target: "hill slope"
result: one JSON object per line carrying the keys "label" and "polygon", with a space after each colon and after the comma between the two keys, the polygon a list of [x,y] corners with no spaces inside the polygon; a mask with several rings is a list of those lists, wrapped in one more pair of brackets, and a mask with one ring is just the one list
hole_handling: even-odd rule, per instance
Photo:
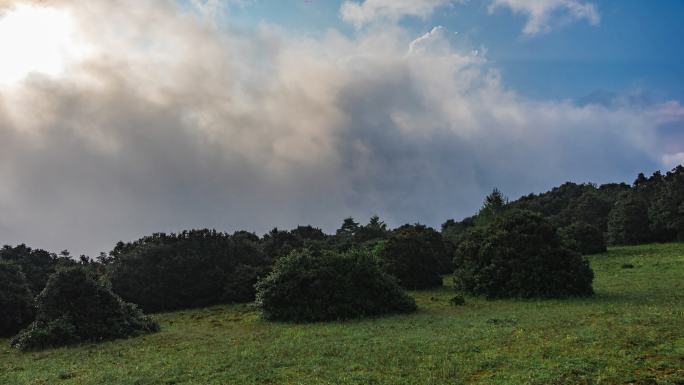
{"label": "hill slope", "polygon": [[270,323],[259,319],[249,305],[223,306],[157,315],[163,332],[140,338],[23,354],[8,348],[8,340],[0,340],[0,384],[421,384],[680,384],[684,383],[684,243],[613,248],[607,253],[590,257],[596,275],[595,284],[596,296],[586,299],[544,301],[487,300],[469,297],[465,306],[451,306],[448,301],[453,295],[449,288],[413,293],[420,308],[417,314],[342,323],[299,325]]}

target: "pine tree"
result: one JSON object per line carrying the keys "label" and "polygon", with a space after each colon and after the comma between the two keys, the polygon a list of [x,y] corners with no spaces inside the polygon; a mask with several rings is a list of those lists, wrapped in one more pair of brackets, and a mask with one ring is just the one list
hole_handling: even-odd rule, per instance
{"label": "pine tree", "polygon": [[494,218],[504,211],[505,207],[509,200],[495,187],[491,194],[487,196],[477,216],[476,223],[479,226],[485,226],[492,222]]}

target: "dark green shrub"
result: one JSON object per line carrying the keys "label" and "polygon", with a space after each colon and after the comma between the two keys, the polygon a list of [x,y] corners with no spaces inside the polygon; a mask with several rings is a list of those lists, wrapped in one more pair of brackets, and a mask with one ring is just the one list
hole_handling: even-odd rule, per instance
{"label": "dark green shrub", "polygon": [[0,262],[0,337],[7,337],[15,334],[32,321],[34,316],[33,299],[28,283],[21,269],[16,265]]}
{"label": "dark green shrub", "polygon": [[33,249],[23,244],[13,247],[6,245],[0,248],[0,261],[4,261],[19,266],[24,274],[31,290],[34,296],[41,292],[44,287],[50,275],[60,266],[76,265],[75,261],[63,256],[59,256],[41,249]]}
{"label": "dark green shrub", "polygon": [[657,171],[649,180],[653,186],[645,191],[646,193],[650,191],[648,195],[649,207],[648,211],[649,219],[650,231],[654,241],[663,242],[668,242],[677,240],[684,241],[684,166],[680,165],[668,172],[663,176]]}
{"label": "dark green shrub", "polygon": [[618,195],[623,192],[630,190],[630,186],[624,183],[618,184],[614,183],[606,184],[597,187],[592,184],[579,184],[568,182],[539,195],[531,194],[524,196],[508,205],[511,208],[528,210],[542,214],[546,218],[554,225],[560,227],[568,226],[577,221],[585,222],[597,227],[603,232],[607,231],[608,215]]}
{"label": "dark green shrub", "polygon": [[319,251],[325,249],[331,249],[333,239],[325,234],[321,229],[309,225],[305,226],[299,226],[292,230],[288,231],[275,228],[268,233],[264,235],[261,241],[261,248],[266,256],[271,260],[275,261],[279,258],[283,257],[296,250],[306,249]]}
{"label": "dark green shrub", "polygon": [[36,299],[37,305],[36,320],[12,340],[12,346],[24,350],[42,349],[87,341],[96,341],[127,337],[156,331],[160,328],[155,321],[145,315],[134,305],[123,301],[109,289],[91,278],[82,268],[72,267],[58,271],[50,277],[45,288]]}
{"label": "dark green shrub", "polygon": [[304,242],[309,241],[326,241],[327,236],[321,229],[313,227],[309,225],[304,226],[300,226],[290,231],[290,233]]}
{"label": "dark green shrub", "polygon": [[370,243],[384,239],[388,235],[388,231],[387,226],[377,215],[373,215],[370,219],[367,225],[359,226],[354,236],[355,243],[359,244]]}
{"label": "dark green shrub", "polygon": [[582,254],[595,254],[607,251],[606,242],[602,232],[595,226],[582,222],[575,222],[569,226],[559,229],[559,233],[564,245],[569,248]]}
{"label": "dark green shrub", "polygon": [[245,302],[254,300],[254,285],[259,275],[265,275],[270,267],[268,261],[260,251],[254,237],[244,233],[237,233],[233,236],[208,230],[196,230],[175,234],[157,234],[142,239],[131,244],[119,244],[112,253],[114,260],[108,267],[113,290],[125,300],[136,303],[147,312],[153,312],[205,306],[218,303]]}
{"label": "dark green shrub", "polygon": [[474,220],[477,226],[485,226],[492,222],[495,218],[504,212],[508,203],[508,198],[503,195],[499,189],[495,188],[492,193],[485,197],[485,200],[477,215]]}
{"label": "dark green shrub", "polygon": [[645,199],[636,192],[626,192],[620,195],[609,215],[608,226],[608,241],[612,244],[625,244],[627,245],[645,243],[651,240],[648,213],[648,205]]}
{"label": "dark green shrub", "polygon": [[475,217],[468,217],[459,222],[457,222],[452,219],[447,220],[446,222],[441,225],[441,233],[443,238],[446,242],[450,243],[452,247],[456,247],[458,245],[469,229],[472,229],[475,225]]}
{"label": "dark green shrub", "polygon": [[11,344],[15,348],[26,351],[31,350],[36,350],[73,344],[77,343],[81,341],[77,334],[76,329],[71,319],[64,317],[52,320],[42,321],[36,321],[32,323],[18,335],[12,339]]}
{"label": "dark green shrub", "polygon": [[294,250],[298,250],[304,247],[304,240],[299,237],[292,232],[284,230],[279,230],[278,228],[274,228],[269,233],[265,234],[261,242],[261,247],[265,255],[272,260],[276,260],[287,255]]}
{"label": "dark green shrub", "polygon": [[345,254],[331,253],[315,255],[305,250],[293,253],[277,261],[272,272],[257,284],[256,303],[265,319],[281,321],[308,322],[350,319],[392,313],[404,313],[416,311],[415,301],[401,290],[394,278],[383,272],[373,257],[369,254],[356,251]]}
{"label": "dark green shrub", "polygon": [[601,233],[605,233],[607,230],[608,217],[617,196],[615,193],[606,192],[606,187],[602,186],[602,189],[589,189],[583,193],[580,197],[571,201],[568,206],[560,214],[559,222],[579,222],[589,224],[596,227]]}
{"label": "dark green shrub", "polygon": [[593,291],[592,287],[593,273],[586,260],[577,253],[562,246],[555,228],[539,214],[527,211],[514,210],[497,217],[489,227],[471,231],[460,244],[456,254],[455,262],[457,267],[454,274],[455,282],[458,288],[470,293],[484,295],[490,298],[521,297],[540,297],[545,298],[592,295]]}
{"label": "dark green shrub", "polygon": [[405,225],[393,230],[380,249],[379,254],[384,269],[399,280],[401,286],[408,289],[424,289],[443,285],[441,274],[452,270],[451,259],[443,241],[440,233],[423,225]]}

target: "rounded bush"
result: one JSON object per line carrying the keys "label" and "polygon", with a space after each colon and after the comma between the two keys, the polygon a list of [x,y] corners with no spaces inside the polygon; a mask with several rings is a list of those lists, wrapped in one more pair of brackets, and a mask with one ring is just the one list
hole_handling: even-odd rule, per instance
{"label": "rounded bush", "polygon": [[206,306],[219,303],[248,302],[254,300],[254,286],[259,275],[265,275],[269,268],[268,261],[258,249],[256,241],[244,234],[238,233],[233,236],[208,230],[195,230],[172,235],[160,234],[145,238],[130,244],[119,244],[112,253],[114,260],[109,267],[109,274],[113,290],[124,299],[137,304],[147,312],[154,312]]}
{"label": "rounded bush", "polygon": [[272,272],[257,284],[256,303],[264,319],[280,321],[309,322],[349,319],[392,313],[408,313],[416,310],[415,301],[404,293],[396,282],[394,278],[383,272],[373,257],[368,254],[356,251],[345,254],[334,253],[321,255],[315,255],[305,250],[293,253],[277,261]]}
{"label": "rounded bush", "polygon": [[606,243],[603,233],[595,226],[582,222],[575,222],[569,226],[559,229],[559,233],[564,245],[569,248],[582,254],[594,254],[604,252],[607,250]]}
{"label": "rounded bush", "polygon": [[382,261],[383,268],[390,274],[397,278],[401,286],[407,289],[423,289],[442,286],[442,274],[453,270],[448,252],[440,233],[423,225],[405,225],[398,228],[393,231],[379,249],[379,256]]}
{"label": "rounded bush", "polygon": [[33,300],[29,286],[26,278],[19,267],[8,263],[0,262],[0,337],[6,337],[14,335],[33,320],[34,315]]}
{"label": "rounded bush", "polygon": [[75,267],[58,271],[50,277],[45,288],[36,299],[37,305],[36,320],[16,336],[11,343],[14,347],[24,350],[29,350],[60,346],[87,341],[96,341],[127,337],[156,331],[160,328],[155,321],[145,315],[134,305],[123,301],[109,289],[91,278],[82,268]]}
{"label": "rounded bush", "polygon": [[518,297],[525,298],[533,297],[550,298],[573,296],[585,296],[593,294],[592,284],[593,274],[587,261],[579,254],[562,246],[560,238],[552,225],[540,215],[529,211],[513,210],[497,218],[488,227],[471,231],[460,244],[456,253],[456,269],[454,275],[457,288],[473,294],[484,295],[490,298]]}

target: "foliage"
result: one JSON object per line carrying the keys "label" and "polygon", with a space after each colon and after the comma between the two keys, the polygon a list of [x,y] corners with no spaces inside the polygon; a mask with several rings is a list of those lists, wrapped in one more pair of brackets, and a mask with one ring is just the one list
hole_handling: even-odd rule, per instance
{"label": "foliage", "polygon": [[604,252],[607,250],[605,239],[602,232],[597,227],[584,222],[579,221],[558,230],[564,245],[570,249],[578,252],[582,254],[592,254]]}
{"label": "foliage", "polygon": [[645,243],[652,239],[649,228],[648,205],[646,201],[636,192],[630,191],[621,194],[610,214],[608,225],[608,237],[611,244],[625,245]]}
{"label": "foliage", "polygon": [[41,249],[33,249],[23,244],[14,247],[6,245],[0,249],[0,261],[4,261],[10,263],[18,265],[25,275],[33,295],[40,293],[45,286],[49,276],[54,273],[58,266],[65,266],[74,265],[77,263],[68,257],[68,252],[64,251],[62,257]]}
{"label": "foliage", "polygon": [[257,284],[257,292],[256,303],[264,319],[282,321],[307,322],[340,320],[392,313],[405,313],[415,311],[416,307],[414,300],[403,293],[393,278],[382,271],[375,260],[369,254],[356,251],[344,254],[336,253],[326,253],[322,255],[315,255],[308,251],[292,252],[289,256],[277,261],[271,273]]}
{"label": "foliage", "polygon": [[13,335],[31,322],[34,316],[33,299],[28,283],[24,275],[19,266],[0,261],[0,337],[4,337]]}
{"label": "foliage", "polygon": [[497,216],[504,212],[506,204],[508,203],[508,199],[495,187],[491,194],[485,197],[485,200],[475,219],[475,224],[478,226],[485,226],[492,222]]}
{"label": "foliage", "polygon": [[359,224],[351,217],[349,217],[344,219],[343,223],[340,228],[336,231],[336,235],[344,237],[353,237],[359,229]]}
{"label": "foliage", "polygon": [[352,249],[357,248],[356,236],[360,227],[359,223],[355,221],[352,217],[349,217],[344,219],[342,224],[338,230],[337,228],[334,238],[334,250],[341,251],[341,252],[348,251]]}
{"label": "foliage", "polygon": [[86,341],[96,341],[127,337],[145,333],[158,331],[159,327],[155,321],[143,315],[135,305],[124,302],[109,289],[88,276],[84,269],[79,267],[72,267],[59,270],[50,277],[45,288],[36,299],[37,305],[36,320],[12,340],[11,345],[22,350],[31,350],[66,345]]}
{"label": "foliage", "polygon": [[684,166],[678,166],[664,176],[657,172],[643,184],[639,185],[635,182],[636,189],[644,194],[649,203],[648,215],[649,217],[649,230],[654,241],[665,242],[675,240],[684,241]]}
{"label": "foliage", "polygon": [[571,200],[566,208],[560,214],[557,220],[557,224],[563,226],[568,226],[578,222],[588,224],[596,228],[599,232],[603,233],[607,231],[607,226],[609,214],[618,195],[610,193],[609,187],[602,186],[598,189],[589,188],[576,199]]}
{"label": "foliage", "polygon": [[469,228],[487,226],[498,215],[510,209],[521,209],[539,213],[557,227],[566,228],[577,222],[582,222],[595,227],[601,232],[610,244],[636,244],[652,242],[668,242],[676,240],[684,240],[684,166],[679,165],[664,175],[657,171],[649,178],[640,173],[632,186],[622,183],[610,183],[599,186],[589,183],[580,184],[568,182],[541,194],[529,194],[509,203],[497,188],[487,198],[477,215],[460,221],[448,220],[442,225],[442,236],[452,245],[457,246]]}
{"label": "foliage", "polygon": [[388,235],[388,230],[386,225],[376,214],[369,219],[368,225],[358,227],[354,235],[356,243],[361,244],[384,239]]}
{"label": "foliage", "polygon": [[321,229],[308,225],[306,226],[299,226],[289,231],[281,230],[275,228],[268,233],[264,235],[261,241],[261,247],[265,255],[274,261],[287,255],[293,251],[298,250],[307,249],[317,251],[332,249],[330,242],[331,237],[325,234]]}
{"label": "foliage", "polygon": [[461,221],[457,222],[452,219],[447,220],[446,222],[441,225],[441,233],[445,241],[451,242],[454,246],[458,245],[469,229],[475,227],[475,216],[465,218]]}
{"label": "foliage", "polygon": [[193,230],[175,234],[156,234],[128,244],[120,243],[112,253],[114,260],[109,266],[109,274],[114,291],[128,301],[136,303],[145,311],[153,312],[205,306],[218,303],[241,302],[251,301],[255,295],[253,287],[259,275],[263,275],[268,271],[269,262],[252,238],[242,233],[232,236],[212,230]]}
{"label": "foliage", "polygon": [[443,285],[441,274],[452,270],[450,256],[440,234],[433,229],[419,224],[415,225],[404,225],[392,231],[380,249],[378,255],[382,262],[385,271],[397,278],[402,287],[409,289],[424,289]]}
{"label": "foliage", "polygon": [[598,187],[592,184],[579,184],[567,182],[562,185],[554,188],[548,192],[537,195],[530,194],[510,203],[510,208],[529,210],[542,214],[554,225],[560,227],[568,226],[575,222],[581,221],[597,227],[603,232],[607,231],[608,216],[619,194],[631,188],[626,184],[605,184]]}
{"label": "foliage", "polygon": [[567,182],[549,191],[538,195],[532,194],[522,197],[516,201],[510,203],[511,208],[531,211],[539,213],[550,220],[557,225],[567,225],[569,221],[564,217],[563,213],[571,204],[574,200],[579,199],[582,195],[588,191],[596,190],[594,186],[589,184],[579,184]]}
{"label": "foliage", "polygon": [[274,228],[269,233],[265,234],[261,242],[261,247],[265,255],[269,258],[274,261],[287,255],[293,251],[298,250],[305,246],[302,239],[292,232],[280,230],[278,228]]}
{"label": "foliage", "polygon": [[520,297],[541,297],[546,298],[591,295],[593,274],[587,262],[578,254],[563,247],[555,228],[539,214],[528,211],[514,210],[500,216],[489,226],[471,231],[458,248],[455,263],[457,267],[454,276],[457,286],[461,289],[473,294],[481,294],[491,298]]}
{"label": "foliage", "polygon": [[366,225],[362,225],[357,222],[351,217],[345,219],[339,229],[337,229],[335,235],[329,239],[327,250],[334,251],[343,252],[355,249],[362,249],[369,250],[375,247],[376,244],[386,239],[389,234],[389,230],[384,222],[377,215],[373,215]]}
{"label": "foliage", "polygon": [[325,241],[327,237],[325,233],[321,229],[308,225],[306,226],[299,226],[292,230],[291,229],[291,234],[299,239],[304,242],[309,241]]}
{"label": "foliage", "polygon": [[[114,341],[94,346],[87,344],[46,352],[21,353],[9,348],[8,340],[0,340],[0,384],[77,384],[81,385],[182,384],[245,384],[430,385],[439,384],[506,385],[668,384],[672,385],[684,383],[682,364],[684,293],[684,244],[671,243],[609,248],[607,253],[588,257],[596,274],[594,297],[544,301],[494,300],[466,296],[465,306],[452,306],[448,301],[455,295],[451,286],[412,293],[421,311],[408,315],[365,319],[357,321],[302,324],[259,322],[257,309],[245,304],[223,305],[157,315],[163,331],[140,338]],[[637,267],[623,270],[620,265],[629,263]]]}

